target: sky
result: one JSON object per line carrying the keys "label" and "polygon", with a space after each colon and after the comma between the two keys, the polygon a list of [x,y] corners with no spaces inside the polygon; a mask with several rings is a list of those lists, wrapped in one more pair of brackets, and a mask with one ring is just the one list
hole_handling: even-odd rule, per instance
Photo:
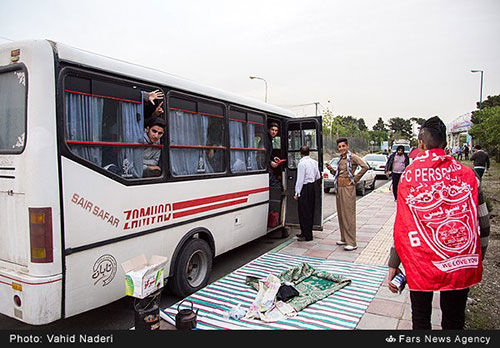
{"label": "sky", "polygon": [[263,101],[265,97],[265,82],[248,76],[259,76],[267,82],[269,103],[290,109],[298,116],[315,115],[317,103],[319,112],[329,109],[336,115],[363,117],[370,129],[380,116],[386,121],[392,117],[429,117],[438,115],[447,123],[475,109],[480,97],[480,74],[470,72],[476,68],[484,71],[483,97],[500,94],[500,1],[494,0],[260,0],[161,1],[151,0],[62,1],[56,0],[0,0],[0,44],[13,40],[48,39],[118,59],[164,71],[199,83]]}

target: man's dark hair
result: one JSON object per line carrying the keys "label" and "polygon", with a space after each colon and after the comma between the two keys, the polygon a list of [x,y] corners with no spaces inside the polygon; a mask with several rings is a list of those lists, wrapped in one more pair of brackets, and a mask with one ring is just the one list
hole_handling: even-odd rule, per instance
{"label": "man's dark hair", "polygon": [[300,153],[305,156],[308,156],[310,154],[310,150],[308,146],[305,145],[300,148]]}
{"label": "man's dark hair", "polygon": [[481,148],[481,146],[480,145],[476,145],[473,147],[477,150],[480,150]]}
{"label": "man's dark hair", "polygon": [[342,142],[346,143],[347,145],[348,143],[348,142],[347,138],[343,137],[339,138],[336,140],[337,145]]}
{"label": "man's dark hair", "polygon": [[279,130],[279,127],[278,123],[274,122],[271,122],[268,127],[269,130],[271,127],[277,127]]}
{"label": "man's dark hair", "polygon": [[404,151],[404,146],[403,145],[399,145],[399,147],[398,145],[396,151],[399,151],[400,149]]}
{"label": "man's dark hair", "polygon": [[146,122],[146,126],[150,128],[154,126],[158,126],[163,128],[164,130],[166,127],[166,123],[164,119],[160,117],[153,117]]}
{"label": "man's dark hair", "polygon": [[439,117],[435,116],[425,121],[421,127],[419,132],[418,139],[423,141],[425,145],[428,149],[438,148],[442,149],[446,147],[447,143],[446,138],[446,126]]}

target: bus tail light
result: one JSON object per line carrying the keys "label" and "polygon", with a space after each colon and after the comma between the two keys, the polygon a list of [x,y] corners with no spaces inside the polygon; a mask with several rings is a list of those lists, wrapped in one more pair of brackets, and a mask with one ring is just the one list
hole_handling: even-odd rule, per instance
{"label": "bus tail light", "polygon": [[53,262],[53,251],[52,228],[52,212],[51,208],[29,208],[30,230],[31,261],[34,263],[48,263]]}

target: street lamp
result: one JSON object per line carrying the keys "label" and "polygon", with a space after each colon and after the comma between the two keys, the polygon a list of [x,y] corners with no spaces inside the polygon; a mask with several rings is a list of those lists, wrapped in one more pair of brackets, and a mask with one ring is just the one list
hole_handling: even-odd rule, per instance
{"label": "street lamp", "polygon": [[250,79],[256,79],[263,80],[265,84],[265,101],[267,104],[267,91],[268,87],[267,82],[266,80],[260,77],[254,76],[249,76]]}
{"label": "street lamp", "polygon": [[483,70],[471,70],[472,73],[480,72],[481,73],[481,77],[480,92],[480,96],[479,109],[481,109],[482,103],[482,98],[483,82]]}

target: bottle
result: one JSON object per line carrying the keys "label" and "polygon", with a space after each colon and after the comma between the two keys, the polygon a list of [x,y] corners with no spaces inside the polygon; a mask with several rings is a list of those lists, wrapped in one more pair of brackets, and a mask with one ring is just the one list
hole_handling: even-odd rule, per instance
{"label": "bottle", "polygon": [[406,278],[404,274],[403,273],[399,273],[392,279],[391,283],[397,287],[398,287],[398,290],[400,294],[404,288],[406,284]]}

